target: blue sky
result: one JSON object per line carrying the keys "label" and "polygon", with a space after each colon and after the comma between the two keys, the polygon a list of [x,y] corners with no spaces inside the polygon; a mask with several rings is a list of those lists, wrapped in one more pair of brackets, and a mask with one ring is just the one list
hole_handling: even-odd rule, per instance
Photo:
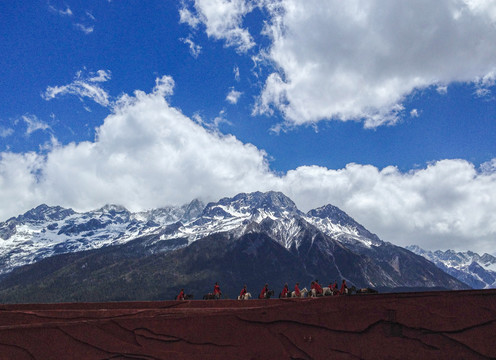
{"label": "blue sky", "polygon": [[134,210],[185,203],[196,197],[209,201],[244,191],[281,190],[304,211],[330,203],[340,207],[382,238],[399,245],[418,244],[429,249],[468,249],[495,252],[496,224],[496,96],[496,3],[483,0],[441,0],[437,2],[358,1],[300,2],[295,0],[95,1],[47,1],[0,3],[0,219],[6,220],[43,202],[87,211],[114,202]]}

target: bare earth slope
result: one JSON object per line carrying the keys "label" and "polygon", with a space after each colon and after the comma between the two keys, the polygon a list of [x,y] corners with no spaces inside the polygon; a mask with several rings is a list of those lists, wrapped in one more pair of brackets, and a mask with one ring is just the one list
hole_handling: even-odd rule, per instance
{"label": "bare earth slope", "polygon": [[224,359],[420,359],[496,359],[495,335],[496,331],[496,290],[465,291],[341,296],[314,299],[187,301],[15,305],[0,305],[0,358],[5,359]]}

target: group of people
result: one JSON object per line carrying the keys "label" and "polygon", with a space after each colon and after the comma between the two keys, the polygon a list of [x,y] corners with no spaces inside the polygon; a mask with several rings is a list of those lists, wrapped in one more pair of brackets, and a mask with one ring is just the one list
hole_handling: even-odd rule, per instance
{"label": "group of people", "polygon": [[[345,280],[343,278],[340,290],[338,288],[337,281],[335,281],[326,288],[327,292],[324,294],[324,288],[319,284],[318,280],[312,281],[311,284],[310,296],[319,297],[317,296],[334,295],[343,295],[348,294],[348,288]],[[284,286],[280,294],[279,293],[279,298],[297,297],[303,297],[306,291],[300,290],[298,281],[295,285],[293,293],[290,291],[287,282]],[[270,298],[271,294],[273,294],[273,291],[269,290],[268,284],[265,285],[257,298],[262,299]],[[240,293],[239,299],[244,299],[247,293],[246,284]]]}
{"label": "group of people", "polygon": [[344,295],[348,294],[348,289],[345,278],[344,280],[343,278],[340,289],[338,289],[338,285],[336,280],[334,283],[330,283],[328,287],[329,294],[324,293],[324,290],[318,282],[318,280],[312,281],[311,285],[311,289],[316,291],[315,292],[315,296],[336,295]]}
{"label": "group of people", "polygon": [[[311,284],[310,296],[319,297],[317,296],[336,295],[343,295],[348,294],[348,288],[345,280],[343,278],[340,289],[338,289],[337,281],[331,282],[324,293],[324,288],[319,284],[318,280],[312,281]],[[288,284],[285,284],[278,298],[303,297],[307,291],[306,288],[301,290],[297,281],[294,288],[294,292],[290,292]],[[269,289],[268,283],[266,283],[262,289],[258,297],[260,299],[267,299],[274,295],[274,291]],[[220,287],[217,282],[216,282],[212,293],[207,294],[204,298],[220,299],[222,293]],[[244,285],[240,292],[238,299],[242,300],[247,299],[252,296],[248,292],[247,285]],[[177,296],[175,300],[185,300],[187,295],[185,295],[183,288]]]}

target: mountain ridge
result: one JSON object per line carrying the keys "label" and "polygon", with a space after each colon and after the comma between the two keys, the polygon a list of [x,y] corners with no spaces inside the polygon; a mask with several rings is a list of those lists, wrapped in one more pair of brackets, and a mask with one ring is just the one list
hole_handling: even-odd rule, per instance
{"label": "mountain ridge", "polygon": [[496,288],[496,257],[486,253],[482,255],[471,251],[459,252],[452,250],[440,251],[442,250],[428,251],[423,249],[416,245],[410,245],[405,248],[427,259],[432,262],[442,270],[475,289],[483,289]]}
{"label": "mountain ridge", "polygon": [[[121,207],[109,205],[92,212],[81,214],[68,212],[56,218],[63,218],[58,222],[51,220],[42,224],[36,220],[29,230],[26,223],[16,223],[16,234],[35,234],[30,244],[35,250],[30,256],[39,256],[22,267],[12,266],[0,282],[0,299],[35,298],[40,290],[47,296],[39,301],[52,301],[89,299],[96,302],[103,293],[103,289],[113,283],[111,298],[120,300],[149,297],[158,300],[164,293],[157,290],[157,283],[165,282],[166,294],[177,291],[178,287],[190,287],[198,293],[208,291],[207,284],[217,278],[230,286],[226,294],[234,296],[233,288],[244,282],[254,287],[260,282],[275,284],[282,282],[310,281],[320,277],[324,282],[345,280],[358,287],[438,287],[460,289],[469,287],[440,270],[435,265],[405,249],[382,241],[341,210],[330,205],[302,213],[290,198],[279,192],[238,193],[234,198],[224,198],[204,205],[197,201],[181,207],[167,208],[134,214]],[[11,249],[10,258],[0,251],[0,264],[5,267],[5,260],[15,260],[16,252]],[[58,242],[49,237],[59,232],[62,240]],[[0,223],[0,230],[10,226],[6,223]],[[86,283],[88,288],[81,288],[80,283]],[[56,259],[65,264],[60,268]],[[72,295],[64,294],[72,288]],[[129,289],[130,295],[125,294],[125,289]]]}

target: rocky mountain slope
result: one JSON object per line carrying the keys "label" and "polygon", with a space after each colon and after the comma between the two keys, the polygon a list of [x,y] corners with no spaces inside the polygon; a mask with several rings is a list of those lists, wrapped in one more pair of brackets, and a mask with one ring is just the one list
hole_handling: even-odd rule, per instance
{"label": "rocky mountain slope", "polygon": [[482,255],[469,251],[467,252],[456,252],[452,250],[442,251],[427,251],[414,245],[406,247],[411,251],[422,256],[435,264],[442,270],[475,289],[496,288],[496,257],[486,253]]}
{"label": "rocky mountain slope", "polygon": [[[457,289],[468,288],[423,258],[407,250],[382,241],[336,207],[329,205],[303,213],[285,194],[274,192],[263,193],[257,192],[223,199],[206,205],[200,212],[201,204],[197,201],[180,208],[167,208],[133,215],[122,207],[108,206],[92,213],[78,214],[70,210],[42,206],[0,225],[3,240],[0,266],[5,274],[0,284],[0,300],[9,301],[92,301],[153,299],[170,298],[182,287],[198,295],[210,291],[215,281],[221,283],[227,296],[234,297],[244,283],[255,293],[267,282],[277,288],[288,282],[292,287],[297,280],[306,287],[312,279],[320,279],[321,284],[343,279],[358,287],[439,287]],[[33,264],[14,269],[23,262]],[[26,252],[24,245],[32,249]]]}

